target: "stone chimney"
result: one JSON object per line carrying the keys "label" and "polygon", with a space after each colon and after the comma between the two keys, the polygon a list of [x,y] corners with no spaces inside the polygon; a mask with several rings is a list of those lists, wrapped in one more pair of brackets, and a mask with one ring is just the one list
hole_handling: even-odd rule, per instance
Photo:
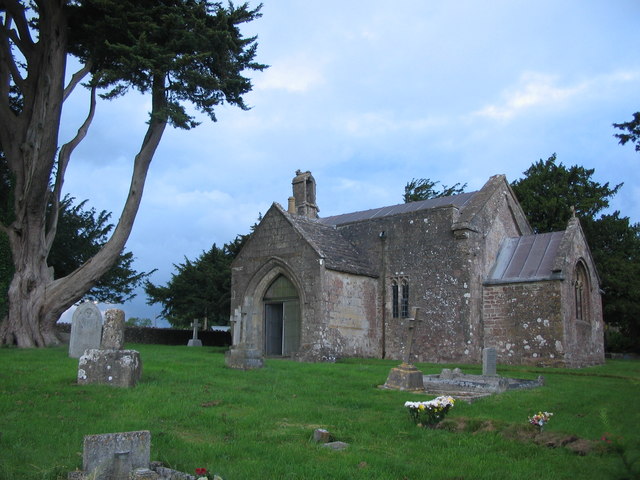
{"label": "stone chimney", "polygon": [[314,178],[309,171],[303,172],[297,169],[296,175],[292,181],[293,191],[293,202],[289,200],[289,212],[293,209],[295,214],[314,219],[318,218],[319,209],[316,203],[316,186]]}

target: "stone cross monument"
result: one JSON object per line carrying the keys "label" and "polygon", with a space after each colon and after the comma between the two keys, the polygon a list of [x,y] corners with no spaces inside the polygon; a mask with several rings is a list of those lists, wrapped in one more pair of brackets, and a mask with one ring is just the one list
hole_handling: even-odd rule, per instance
{"label": "stone cross monument", "polygon": [[202,347],[202,342],[198,337],[198,333],[199,323],[197,319],[196,318],[192,324],[193,330],[193,337],[188,342],[188,346],[193,347]]}
{"label": "stone cross monument", "polygon": [[385,388],[401,390],[420,391],[424,390],[423,376],[422,372],[415,367],[411,362],[414,332],[416,325],[419,321],[418,318],[419,308],[413,306],[410,317],[406,319],[407,325],[407,335],[405,355],[403,363],[397,367],[391,369],[384,387]]}

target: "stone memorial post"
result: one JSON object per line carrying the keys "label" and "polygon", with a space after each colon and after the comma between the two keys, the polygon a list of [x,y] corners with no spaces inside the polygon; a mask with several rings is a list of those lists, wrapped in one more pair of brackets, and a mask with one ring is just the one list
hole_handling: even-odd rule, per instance
{"label": "stone memorial post", "polygon": [[112,349],[113,350],[121,350],[124,346],[124,333],[125,329],[124,314],[123,310],[113,309],[105,311],[105,321],[100,348],[104,350]]}
{"label": "stone memorial post", "polygon": [[193,329],[193,337],[188,342],[188,346],[193,347],[202,347],[202,341],[198,339],[198,332],[199,324],[197,319],[192,323]]}
{"label": "stone memorial post", "polygon": [[497,376],[497,356],[496,349],[491,347],[483,349],[482,356],[483,361],[482,368],[483,376]]}
{"label": "stone memorial post", "polygon": [[96,305],[91,302],[86,302],[78,306],[73,314],[69,348],[69,356],[73,358],[79,358],[84,354],[85,350],[99,348],[101,343],[102,331],[102,314]]}
{"label": "stone memorial post", "polygon": [[406,319],[407,323],[407,344],[403,363],[397,367],[391,369],[384,387],[392,389],[403,390],[424,391],[423,373],[411,363],[414,331],[418,318],[419,307],[412,307],[411,317]]}

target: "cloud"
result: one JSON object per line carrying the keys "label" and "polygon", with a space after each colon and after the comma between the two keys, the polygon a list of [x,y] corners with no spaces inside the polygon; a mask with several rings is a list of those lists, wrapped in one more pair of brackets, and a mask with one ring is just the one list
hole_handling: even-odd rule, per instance
{"label": "cloud", "polygon": [[535,73],[526,73],[521,77],[519,86],[503,94],[504,100],[501,104],[488,105],[472,114],[478,116],[501,120],[508,120],[526,110],[539,106],[556,105],[573,97],[584,91],[586,87],[584,83],[568,87],[560,87],[556,85],[557,81],[557,76]]}
{"label": "cloud", "polygon": [[442,126],[448,122],[447,118],[435,117],[427,117],[399,119],[396,113],[392,112],[363,112],[365,113],[348,114],[339,121],[339,127],[351,135],[356,136],[377,136],[400,131],[421,132],[436,127]]}
{"label": "cloud", "polygon": [[503,95],[502,103],[488,105],[477,111],[473,112],[472,116],[482,117],[499,120],[508,120],[534,108],[539,107],[557,108],[577,97],[582,97],[593,94],[600,95],[612,88],[624,83],[637,81],[640,77],[640,72],[632,70],[626,70],[604,74],[566,86],[559,86],[558,76],[534,72],[524,73],[520,78],[518,86],[507,89]]}
{"label": "cloud", "polygon": [[275,62],[255,80],[255,90],[282,90],[293,93],[305,93],[324,83],[324,78],[321,67],[323,62],[313,55],[296,55],[298,56],[282,59]]}

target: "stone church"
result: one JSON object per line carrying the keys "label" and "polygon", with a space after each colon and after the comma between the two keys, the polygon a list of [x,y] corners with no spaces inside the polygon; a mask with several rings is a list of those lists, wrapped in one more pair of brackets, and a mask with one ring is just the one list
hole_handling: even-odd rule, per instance
{"label": "stone church", "polygon": [[[597,272],[578,219],[572,217],[564,231],[535,235],[504,175],[492,176],[479,191],[322,218],[318,216],[315,181],[310,172],[297,172],[293,182],[293,194],[286,209],[274,202],[232,264],[231,318],[233,329],[232,357],[289,357],[305,361],[331,361],[344,357],[369,357],[403,359],[407,353],[408,323],[413,325],[412,361],[479,363],[483,347],[495,347],[500,363],[580,367],[604,362],[602,309]],[[416,319],[408,318],[417,306]]]}

